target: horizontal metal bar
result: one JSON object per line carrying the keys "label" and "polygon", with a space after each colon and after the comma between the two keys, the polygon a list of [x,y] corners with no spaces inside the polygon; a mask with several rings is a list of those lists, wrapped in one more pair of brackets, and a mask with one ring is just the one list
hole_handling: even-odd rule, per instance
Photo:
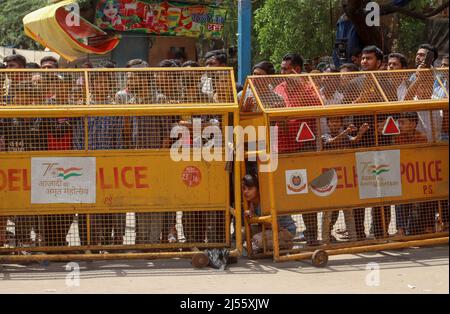
{"label": "horizontal metal bar", "polygon": [[[170,149],[135,149],[134,150],[128,149],[106,150],[74,150],[52,151],[35,151],[13,152],[0,152],[0,159],[23,158],[29,158],[43,155],[47,157],[51,153],[52,157],[64,156],[62,157],[78,156],[85,157],[89,156],[94,157],[125,157],[129,156],[134,157],[166,157],[169,161],[170,155]],[[221,155],[225,154],[225,150],[221,148]],[[210,164],[212,162],[207,162],[203,160],[202,163]],[[219,146],[217,149],[219,150]]]}
{"label": "horizontal metal bar", "polygon": [[[392,250],[404,248],[417,246],[418,247],[438,245],[443,244],[447,244],[449,241],[449,237],[445,237],[441,238],[437,238],[420,240],[400,242],[380,244],[372,245],[360,246],[356,244],[354,247],[348,248],[336,249],[324,250],[329,255],[352,254],[368,252],[374,252],[388,250]],[[292,254],[285,256],[274,257],[275,262],[295,261],[307,259],[312,258],[314,252],[305,252],[307,253]],[[320,247],[317,247],[317,251],[321,249]]]}
{"label": "horizontal metal bar", "polygon": [[223,115],[234,112],[238,108],[236,103],[216,103],[213,105],[204,104],[206,105],[180,104],[172,105],[168,104],[163,106],[159,105],[145,105],[137,106],[133,105],[115,106],[92,106],[88,105],[82,106],[35,106],[5,106],[0,108],[0,117],[72,117],[95,116],[135,116],[156,115],[160,116],[174,114],[172,115],[188,114],[203,115],[214,114]]}
{"label": "horizontal metal bar", "polygon": [[35,72],[39,73],[46,72],[64,73],[67,72],[74,72],[78,73],[91,72],[99,73],[104,72],[181,72],[205,72],[224,71],[231,72],[235,70],[231,67],[207,67],[185,68],[176,67],[172,68],[149,67],[147,68],[95,68],[73,69],[69,68],[49,69],[1,69],[0,73],[9,73],[20,72],[18,73]]}
{"label": "horizontal metal bar", "polygon": [[270,223],[272,222],[272,218],[269,214],[268,216],[252,217],[249,219],[249,223],[251,224],[262,223]]}
{"label": "horizontal metal bar", "polygon": [[[312,253],[318,250],[332,250],[346,248],[352,248],[356,246],[362,246],[382,244],[394,242],[404,242],[422,240],[430,239],[448,237],[450,232],[440,232],[438,233],[428,234],[413,236],[392,236],[388,238],[380,239],[376,239],[353,242],[348,242],[348,241],[330,244],[325,244],[318,246],[307,246],[303,248],[299,248],[288,250],[280,250],[280,255],[282,256],[285,254],[289,255],[296,254],[306,253],[308,252]],[[254,254],[250,257],[254,258],[264,258],[273,257],[273,252],[272,252]]]}
{"label": "horizontal metal bar", "polygon": [[179,211],[184,212],[227,212],[225,204],[223,207],[212,207],[209,205],[201,204],[197,206],[191,206],[184,208],[183,205],[176,205],[176,209],[172,206],[166,208],[162,205],[146,206],[136,205],[136,208],[129,206],[121,209],[104,207],[96,207],[91,204],[76,204],[77,208],[74,208],[74,204],[67,204],[66,207],[62,207],[57,204],[40,204],[38,205],[33,205],[33,208],[19,209],[0,209],[0,216],[26,216],[33,215],[37,216],[50,215],[64,215],[87,214],[95,215],[98,214],[115,213],[119,214],[134,213],[174,213]]}
{"label": "horizontal metal bar", "polygon": [[313,252],[318,249],[325,250],[330,250],[346,248],[352,248],[356,246],[376,245],[381,244],[396,242],[404,242],[422,240],[437,238],[448,237],[450,233],[446,232],[438,232],[440,233],[426,234],[414,236],[391,236],[387,238],[375,239],[360,241],[353,241],[355,242],[345,241],[336,243],[324,244],[320,246],[307,246],[303,248],[299,248],[290,250],[280,250],[280,254],[292,254],[309,252]]}
{"label": "horizontal metal bar", "polygon": [[314,213],[334,211],[346,210],[350,210],[360,208],[369,208],[387,206],[394,206],[408,204],[423,203],[439,201],[444,201],[448,200],[448,196],[445,198],[439,197],[429,197],[422,199],[411,199],[406,202],[404,200],[396,201],[382,201],[369,203],[359,204],[355,206],[351,205],[345,206],[339,206],[339,208],[332,208],[333,204],[330,204],[330,207],[322,206],[320,208],[316,208],[305,210],[301,210],[277,212],[278,215],[289,215]]}
{"label": "horizontal metal bar", "polygon": [[286,116],[291,117],[322,117],[338,115],[345,115],[374,114],[395,113],[409,111],[448,110],[449,106],[448,99],[443,99],[439,100],[422,100],[418,101],[396,102],[374,103],[352,104],[347,106],[337,105],[310,107],[294,107],[279,109],[264,109],[267,114],[271,117],[282,117]]}
{"label": "horizontal metal bar", "polygon": [[[363,75],[378,74],[382,73],[383,75],[387,71],[364,71],[362,72],[345,72],[323,73],[319,73],[297,74],[290,74],[260,75],[252,75],[247,77],[248,80],[268,78],[298,78],[302,77],[305,78],[317,76],[321,77],[328,76],[341,76],[339,77],[348,76],[355,77]],[[389,71],[389,74],[400,73],[408,74],[406,73],[414,74],[418,72],[422,72],[425,73],[431,71],[428,69],[408,69],[406,70],[401,70]]]}
{"label": "horizontal metal bar", "polygon": [[[358,148],[348,149],[343,149],[316,151],[306,152],[288,153],[278,154],[278,157],[280,160],[294,157],[299,158],[309,157],[316,156],[329,156],[340,155],[344,153],[350,154],[351,153],[364,152],[379,151],[383,151],[393,149],[398,149],[400,146],[398,145],[385,145],[387,146],[369,147]],[[430,148],[447,146],[448,148],[449,142],[436,142],[438,143],[414,144],[407,144],[401,145],[402,149],[419,148]],[[253,157],[257,157],[261,154],[263,156],[268,153],[263,150],[246,152],[243,155],[247,158]],[[260,164],[266,164],[271,160],[263,161],[259,160]]]}
{"label": "horizontal metal bar", "polygon": [[227,243],[156,243],[152,244],[128,245],[116,245],[112,246],[100,245],[73,246],[53,247],[44,246],[40,247],[30,247],[0,248],[0,252],[3,253],[8,252],[8,253],[25,251],[26,252],[65,252],[86,251],[90,250],[97,251],[103,250],[110,251],[123,251],[146,250],[182,249],[203,248],[223,248],[227,247]]}
{"label": "horizontal metal bar", "polygon": [[[105,254],[71,254],[63,255],[65,254],[45,255],[24,255],[20,256],[16,255],[0,255],[0,263],[15,262],[19,263],[22,262],[70,262],[74,261],[117,260],[158,259],[188,258],[190,258],[202,252],[194,251],[192,252],[165,252],[143,253],[127,253]],[[239,252],[233,249],[230,253],[230,257],[239,257]]]}

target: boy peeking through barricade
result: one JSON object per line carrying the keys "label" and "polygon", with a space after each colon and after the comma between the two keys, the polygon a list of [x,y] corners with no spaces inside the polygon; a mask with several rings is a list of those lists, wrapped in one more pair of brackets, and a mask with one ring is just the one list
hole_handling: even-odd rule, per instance
{"label": "boy peeking through barricade", "polygon": [[[247,174],[242,181],[242,189],[244,200],[248,205],[248,209],[244,214],[248,217],[261,216],[262,212],[261,211],[260,197],[258,176],[255,174]],[[280,249],[292,249],[293,245],[293,240],[297,232],[297,227],[294,221],[290,215],[278,217],[279,231],[279,241]],[[259,226],[252,226],[252,248],[254,252],[261,251],[263,248],[263,243],[264,237],[267,241],[267,249],[273,249],[272,234],[271,230],[266,231],[264,236]]]}

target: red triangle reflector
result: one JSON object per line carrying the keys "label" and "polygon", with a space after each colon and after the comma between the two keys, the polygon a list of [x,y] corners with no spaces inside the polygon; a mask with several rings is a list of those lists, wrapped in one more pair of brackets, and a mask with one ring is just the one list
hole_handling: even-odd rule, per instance
{"label": "red triangle reflector", "polygon": [[385,126],[384,126],[382,134],[385,136],[395,135],[399,135],[401,133],[399,128],[397,124],[392,116],[390,116],[387,120]]}
{"label": "red triangle reflector", "polygon": [[315,141],[317,139],[309,126],[306,122],[303,122],[300,127],[298,134],[297,133],[296,141],[300,143],[305,142]]}

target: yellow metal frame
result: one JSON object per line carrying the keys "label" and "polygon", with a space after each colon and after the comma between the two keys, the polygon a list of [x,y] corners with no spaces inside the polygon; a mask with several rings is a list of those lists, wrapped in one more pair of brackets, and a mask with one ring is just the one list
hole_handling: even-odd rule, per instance
{"label": "yellow metal frame", "polygon": [[[88,117],[99,116],[136,116],[153,115],[157,116],[170,115],[204,115],[217,114],[223,116],[222,129],[225,135],[225,127],[229,125],[233,127],[237,126],[239,122],[239,110],[233,68],[191,68],[187,69],[159,68],[137,69],[86,69],[80,70],[72,69],[62,70],[66,72],[76,72],[84,74],[85,84],[85,105],[34,106],[3,106],[0,111],[0,117],[5,118],[16,117],[45,117],[49,118],[64,117],[80,117],[87,121]],[[89,98],[88,73],[93,72],[169,72],[175,72],[194,71],[199,73],[216,71],[227,72],[232,94],[228,103],[182,104],[112,105],[89,105]],[[0,248],[0,253],[8,253],[26,250],[30,252],[68,252],[82,250],[155,250],[159,252],[147,253],[115,253],[107,255],[91,254],[70,254],[62,253],[49,256],[30,255],[24,256],[0,255],[0,262],[15,261],[67,261],[100,259],[101,260],[153,258],[164,258],[193,257],[200,252],[179,252],[179,249],[234,247],[230,256],[240,256],[242,252],[241,215],[240,176],[240,163],[234,162],[235,181],[232,187],[228,177],[223,181],[228,195],[235,193],[235,207],[231,208],[230,200],[228,196],[225,208],[210,206],[197,206],[191,209],[181,204],[175,209],[168,211],[202,211],[206,212],[217,211],[223,211],[225,215],[225,243],[187,243],[110,246],[92,246],[88,242],[88,246],[17,248]],[[168,156],[170,149],[142,150],[133,150],[125,149],[109,151],[92,151],[88,149],[88,124],[85,123],[85,146],[83,151],[48,151],[26,152],[0,152],[0,160],[43,156],[62,157],[73,157],[144,156]],[[38,212],[34,210],[21,211],[20,215],[87,214],[88,222],[91,214],[96,214],[88,204],[54,211],[58,204],[54,206],[37,206]],[[144,212],[169,212],[157,206],[148,205],[137,208],[121,209],[108,209],[107,213]],[[232,244],[230,231],[231,215],[235,220],[235,230],[236,242]],[[2,211],[1,216],[17,216],[18,211]],[[26,72],[21,70],[1,70],[0,75],[14,72]],[[91,223],[86,226],[88,236],[91,231]],[[26,70],[32,72],[42,73],[44,70]],[[60,70],[45,70],[45,72],[63,72]],[[233,137],[232,141],[236,144],[238,137]],[[226,147],[221,152],[223,157],[226,153]],[[232,124],[228,117],[232,114]]]}
{"label": "yellow metal frame", "polygon": [[[319,97],[322,106],[308,107],[300,107],[269,109],[264,107],[252,80],[262,76],[249,76],[245,85],[251,89],[260,112],[243,113],[243,119],[247,125],[262,118],[268,128],[271,118],[302,118],[355,115],[371,115],[412,111],[449,110],[448,93],[441,79],[437,75],[437,80],[445,92],[447,99],[394,102],[389,102],[387,97],[380,85],[375,74],[380,72],[364,72],[372,77],[378,90],[386,102],[379,103],[362,103],[347,105],[333,105],[325,106],[321,97]],[[278,222],[277,218],[279,213],[275,205],[276,195],[274,185],[273,173],[268,173],[268,191],[270,207],[270,216],[248,218],[244,219],[246,234],[247,250],[250,257],[267,257],[272,256],[275,262],[293,261],[312,258],[315,248],[298,249],[289,251],[281,251],[279,246],[278,229]],[[316,248],[324,251],[328,255],[347,254],[403,248],[413,246],[422,246],[444,244],[449,242],[449,233],[444,231],[439,233],[417,236],[393,237],[381,240],[371,240],[355,243],[327,245]],[[264,253],[255,255],[252,251],[250,224],[263,224],[268,222],[272,224],[273,251],[267,251],[265,236],[263,232],[264,244]],[[333,155],[342,154],[342,149],[333,151],[296,153],[279,155],[279,159],[296,156]],[[410,148],[448,146],[448,143],[437,143],[434,137],[434,124],[433,126],[433,143],[417,145],[418,144],[403,145],[402,148]],[[310,74],[306,75],[272,75],[263,77],[270,78],[301,77],[308,78],[311,83],[313,77],[325,76],[323,74]],[[388,146],[378,147],[378,141],[376,147],[346,150],[345,152],[372,151],[378,151],[393,148]],[[381,217],[384,217],[384,207],[378,203],[367,203],[367,207],[381,206],[382,210]],[[329,76],[350,75],[356,75],[352,73],[330,73]],[[266,149],[269,154],[271,147],[269,135]],[[306,214],[308,210],[303,211],[290,212],[290,214]],[[417,73],[416,69],[409,71],[393,71],[404,73]],[[239,105],[241,109],[245,98],[245,91]],[[408,203],[425,202],[421,200],[412,200]],[[319,94],[315,84],[312,84],[318,96]],[[427,201],[443,200],[431,198]],[[439,201],[439,212],[443,212]],[[334,209],[324,209],[324,211],[331,211]],[[244,175],[245,166],[244,164],[242,175]],[[249,155],[258,152],[248,152]],[[354,209],[345,207],[339,209]],[[395,205],[391,201],[388,205]]]}

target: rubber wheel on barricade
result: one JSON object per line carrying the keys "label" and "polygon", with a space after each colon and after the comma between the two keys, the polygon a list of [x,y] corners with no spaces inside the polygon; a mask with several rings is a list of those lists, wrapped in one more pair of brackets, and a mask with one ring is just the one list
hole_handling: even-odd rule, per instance
{"label": "rubber wheel on barricade", "polygon": [[208,266],[209,262],[209,258],[207,254],[202,252],[195,254],[192,258],[192,265],[196,268],[204,268]]}
{"label": "rubber wheel on barricade", "polygon": [[325,267],[328,263],[329,257],[325,250],[317,250],[313,253],[312,258],[312,264],[316,267]]}

